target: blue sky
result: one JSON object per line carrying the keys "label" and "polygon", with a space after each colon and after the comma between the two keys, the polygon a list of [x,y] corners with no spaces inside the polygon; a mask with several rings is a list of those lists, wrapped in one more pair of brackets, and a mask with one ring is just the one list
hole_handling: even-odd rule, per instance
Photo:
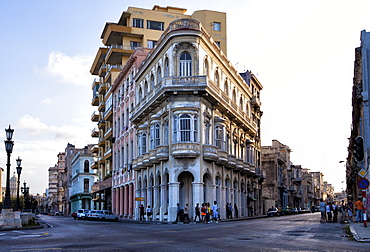
{"label": "blue sky", "polygon": [[[228,58],[240,71],[249,70],[256,74],[264,87],[261,96],[263,114],[262,123],[262,145],[271,145],[271,140],[276,139],[293,149],[291,157],[293,163],[312,170],[324,172],[325,180],[334,185],[337,192],[342,189],[345,178],[344,166],[338,162],[345,159],[351,123],[351,92],[353,73],[354,49],[360,45],[360,32],[364,29],[370,30],[370,1],[253,1],[247,0],[231,1],[227,4],[223,1],[185,1],[180,6],[178,1],[121,1],[114,0],[105,3],[93,0],[71,1],[55,1],[47,0],[31,1],[0,1],[0,26],[1,32],[0,47],[2,58],[0,68],[2,72],[1,85],[0,128],[6,129],[10,123],[15,130],[13,139],[15,143],[12,158],[12,174],[15,170],[15,159],[19,156],[23,159],[21,179],[30,184],[31,192],[44,192],[48,182],[47,169],[56,163],[58,153],[64,151],[68,142],[80,147],[97,141],[90,137],[90,131],[95,125],[89,120],[94,108],[90,105],[92,96],[91,85],[94,78],[89,72],[92,61],[101,43],[100,36],[106,22],[117,22],[122,12],[130,6],[151,9],[154,5],[183,7],[188,9],[187,14],[204,9],[227,12]],[[6,168],[6,153],[4,148],[0,153],[0,167]],[[0,134],[5,140],[5,129]]]}

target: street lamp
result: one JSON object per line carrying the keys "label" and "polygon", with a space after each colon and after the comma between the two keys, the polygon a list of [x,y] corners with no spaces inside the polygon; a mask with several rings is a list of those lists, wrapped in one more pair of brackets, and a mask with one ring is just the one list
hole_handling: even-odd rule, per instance
{"label": "street lamp", "polygon": [[17,160],[16,159],[17,165],[16,169],[17,171],[18,178],[17,185],[17,200],[16,209],[17,211],[21,209],[20,206],[19,194],[20,186],[20,177],[22,169],[21,164],[22,158],[21,160],[19,156]]}
{"label": "street lamp", "polygon": [[9,128],[4,130],[6,131],[6,136],[7,140],[4,140],[5,144],[5,148],[7,153],[7,171],[6,186],[6,190],[4,202],[4,209],[11,209],[10,189],[10,157],[13,149],[14,141],[11,140],[13,135],[14,129],[11,129],[9,124]]}
{"label": "street lamp", "polygon": [[30,211],[27,209],[31,209],[29,207],[29,187],[26,186],[26,182],[24,180],[24,187],[21,187],[22,192],[24,195],[24,211]]}

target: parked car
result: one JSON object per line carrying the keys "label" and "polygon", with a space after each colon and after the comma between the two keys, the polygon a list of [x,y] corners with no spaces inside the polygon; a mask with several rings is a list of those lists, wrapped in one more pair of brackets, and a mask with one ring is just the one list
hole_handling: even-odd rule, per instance
{"label": "parked car", "polygon": [[269,217],[276,216],[280,216],[280,212],[278,208],[274,207],[272,207],[268,209],[267,214]]}
{"label": "parked car", "polygon": [[290,207],[286,206],[287,207],[282,207],[280,210],[281,215],[288,215],[292,214],[291,209]]}
{"label": "parked car", "polygon": [[118,219],[118,215],[113,214],[111,211],[107,210],[102,210],[102,214],[98,217],[102,220],[111,220],[118,221],[119,217]]}
{"label": "parked car", "polygon": [[297,208],[298,214],[302,214],[302,208],[299,207]]}
{"label": "parked car", "polygon": [[80,209],[76,211],[77,212],[72,213],[72,217],[75,219],[86,219],[87,217],[87,213],[90,211],[86,209]]}
{"label": "parked car", "polygon": [[99,219],[99,217],[101,213],[102,210],[93,210],[89,211],[87,215],[87,219],[91,220],[95,220]]}
{"label": "parked car", "polygon": [[296,208],[292,208],[291,211],[292,214],[298,214],[298,209]]}
{"label": "parked car", "polygon": [[310,213],[311,212],[309,208],[305,207],[303,208],[302,209],[302,213]]}

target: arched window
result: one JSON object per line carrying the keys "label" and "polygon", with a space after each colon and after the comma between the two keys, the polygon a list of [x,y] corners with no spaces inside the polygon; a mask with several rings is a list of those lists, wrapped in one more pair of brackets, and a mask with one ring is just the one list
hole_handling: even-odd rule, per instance
{"label": "arched window", "polygon": [[158,122],[155,126],[155,145],[156,147],[160,145],[160,125]]}
{"label": "arched window", "polygon": [[155,85],[155,79],[152,73],[150,80],[150,89],[153,90]]}
{"label": "arched window", "polygon": [[142,95],[142,89],[140,85],[138,92],[138,102],[140,102],[141,101],[143,96]]}
{"label": "arched window", "polygon": [[164,145],[168,145],[168,134],[169,130],[168,132],[169,124],[167,119],[164,123],[163,128],[163,143]]}
{"label": "arched window", "polygon": [[232,99],[235,104],[236,104],[236,92],[234,88],[232,95]]}
{"label": "arched window", "polygon": [[184,114],[180,116],[180,141],[190,141],[191,131],[191,119],[190,115],[186,114]]}
{"label": "arched window", "polygon": [[208,77],[209,73],[209,66],[208,61],[209,60],[205,59],[204,64],[204,72],[207,77]]}
{"label": "arched window", "polygon": [[84,162],[84,173],[89,173],[89,162],[90,161],[86,160]]}
{"label": "arched window", "polygon": [[165,60],[165,71],[164,76],[169,76],[170,75],[169,68],[169,61],[167,57]]}
{"label": "arched window", "polygon": [[240,101],[239,104],[240,102],[239,106],[242,110],[243,106],[243,99],[244,98],[240,97]]}
{"label": "arched window", "polygon": [[224,87],[224,91],[227,97],[229,94],[229,88],[227,80],[225,80]]}
{"label": "arched window", "polygon": [[154,133],[154,125],[153,123],[150,127],[150,148],[151,150],[155,149],[155,145],[154,138],[155,134]]}
{"label": "arched window", "polygon": [[149,82],[145,81],[144,88],[144,97],[143,98],[147,96],[148,95],[148,91],[149,87],[148,88],[148,83]]}
{"label": "arched window", "polygon": [[180,62],[179,67],[180,67],[179,71],[179,75],[182,76],[191,76],[192,74],[192,63],[191,56],[189,53],[185,52],[180,55]]}
{"label": "arched window", "polygon": [[158,67],[157,70],[157,81],[156,85],[158,85],[161,81],[162,80],[161,67]]}
{"label": "arched window", "polygon": [[216,70],[215,75],[215,85],[218,87],[220,87],[219,79],[219,75],[218,70]]}
{"label": "arched window", "polygon": [[146,133],[142,133],[142,139],[141,137],[142,142],[141,144],[142,150],[142,154],[146,153],[147,151],[147,142],[146,144],[147,140],[147,135]]}

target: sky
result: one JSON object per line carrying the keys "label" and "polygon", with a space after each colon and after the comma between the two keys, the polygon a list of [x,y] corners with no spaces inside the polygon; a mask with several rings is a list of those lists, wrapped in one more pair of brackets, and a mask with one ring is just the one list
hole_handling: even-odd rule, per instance
{"label": "sky", "polygon": [[[25,0],[11,1],[0,1],[0,53],[2,57],[0,68],[2,73],[0,95],[1,99],[0,112],[0,138],[5,139],[5,130],[10,124],[14,131],[14,146],[11,158],[11,177],[15,171],[17,156],[22,159],[21,181],[26,181],[32,193],[44,193],[48,185],[48,169],[57,163],[57,154],[64,151],[69,142],[78,148],[97,143],[97,139],[91,138],[91,130],[97,125],[90,120],[95,108],[91,106],[92,92],[91,88],[94,78],[89,71],[98,49],[102,44],[100,36],[106,22],[117,22],[122,14],[129,6],[150,9],[155,5],[187,8],[186,14],[191,15],[194,11],[207,9],[227,13],[227,56],[240,72],[251,70],[262,83],[261,101],[263,114],[261,122],[262,146],[270,146],[273,138],[292,148],[291,161],[296,165],[324,173],[324,179],[333,185],[336,192],[345,188],[345,166],[340,162],[346,159],[351,126],[351,98],[355,48],[360,46],[360,34],[363,29],[370,31],[370,1],[314,0],[307,1],[239,0],[227,2],[218,0],[188,1],[111,0],[105,3],[95,0],[63,1],[47,0],[29,1]],[[0,152],[0,166],[6,170],[6,154],[5,145]],[[3,186],[7,174],[3,172]]]}

